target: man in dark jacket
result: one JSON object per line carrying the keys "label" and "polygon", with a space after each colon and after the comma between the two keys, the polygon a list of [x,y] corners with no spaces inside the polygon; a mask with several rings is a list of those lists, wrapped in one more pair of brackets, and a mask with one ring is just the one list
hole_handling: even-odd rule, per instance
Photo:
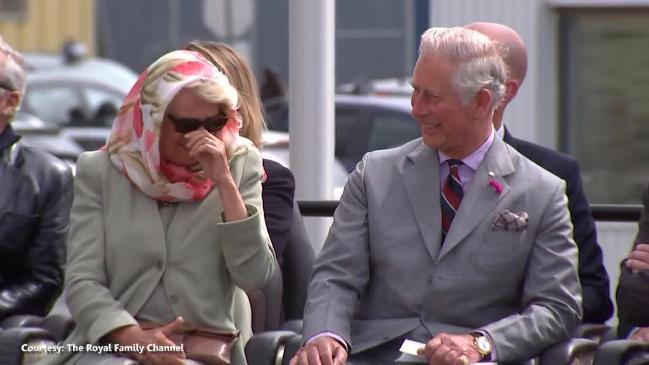
{"label": "man in dark jacket", "polygon": [[21,56],[0,37],[0,321],[10,316],[20,314],[45,315],[62,290],[63,280],[63,266],[65,255],[65,241],[68,229],[70,207],[72,199],[72,175],[70,167],[55,157],[37,149],[24,146],[19,141],[21,137],[14,133],[10,123],[20,104],[25,86],[25,74]]}
{"label": "man in dark jacket", "polygon": [[504,102],[494,113],[493,123],[498,135],[507,143],[526,157],[566,182],[566,194],[569,200],[569,208],[574,229],[573,237],[579,248],[579,275],[583,293],[583,323],[603,323],[610,318],[613,312],[613,305],[610,298],[609,279],[603,263],[602,251],[597,241],[595,222],[583,191],[578,162],[572,157],[527,141],[512,137],[503,124],[503,117],[506,106],[515,96],[525,77],[527,66],[527,52],[521,37],[512,29],[502,24],[490,23],[472,23],[465,27],[482,33],[499,43],[505,53],[503,58],[508,69]]}
{"label": "man in dark jacket", "polygon": [[649,184],[643,195],[643,208],[638,226],[638,233],[632,250],[628,257],[623,261],[617,291],[617,297],[619,324],[618,331],[621,338],[631,338],[649,343]]}

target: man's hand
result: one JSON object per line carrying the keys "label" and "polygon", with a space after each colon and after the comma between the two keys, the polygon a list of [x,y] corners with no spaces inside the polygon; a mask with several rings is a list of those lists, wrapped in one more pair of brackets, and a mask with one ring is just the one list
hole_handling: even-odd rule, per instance
{"label": "man's hand", "polygon": [[638,244],[632,251],[629,255],[626,262],[626,266],[633,271],[636,272],[642,271],[649,272],[649,244]]}
{"label": "man's hand", "polygon": [[424,350],[420,351],[420,355],[424,355],[429,362],[429,365],[465,365],[480,361],[482,357],[473,344],[474,338],[470,335],[453,335],[442,333],[427,342]]}
{"label": "man's hand", "polygon": [[649,343],[649,327],[641,327],[634,332],[630,338],[630,339]]}
{"label": "man's hand", "polygon": [[290,361],[290,365],[344,365],[347,359],[347,352],[343,345],[333,338],[328,336],[322,336],[306,343],[305,346],[300,349]]}
{"label": "man's hand", "polygon": [[[162,346],[169,346],[176,345],[167,336],[176,331],[183,325],[183,318],[179,317],[176,320],[160,327],[144,330],[138,326],[130,326],[119,328],[113,331],[106,336],[108,341],[127,346],[137,344],[141,345],[145,347],[150,344]],[[142,354],[138,353],[132,353],[126,354],[130,357],[145,365],[182,365],[186,356],[184,352],[175,352],[171,353],[159,352],[148,352],[145,350]]]}

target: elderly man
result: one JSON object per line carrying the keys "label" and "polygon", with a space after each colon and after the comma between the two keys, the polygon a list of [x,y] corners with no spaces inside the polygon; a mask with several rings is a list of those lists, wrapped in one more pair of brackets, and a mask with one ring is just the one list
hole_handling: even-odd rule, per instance
{"label": "elderly man", "polygon": [[503,58],[507,67],[506,91],[503,101],[494,113],[493,123],[496,130],[496,135],[523,155],[566,182],[566,193],[569,200],[568,204],[574,229],[573,237],[579,249],[579,276],[583,292],[583,322],[594,323],[603,323],[610,318],[613,312],[613,305],[610,297],[609,278],[603,263],[602,250],[598,243],[594,220],[591,213],[590,208],[583,191],[578,162],[569,156],[512,136],[503,124],[503,118],[506,107],[516,95],[525,78],[527,67],[527,51],[521,37],[511,28],[501,24],[479,22],[469,24],[464,27],[475,30],[489,37],[492,41],[496,41],[505,53]]}
{"label": "elderly man", "polygon": [[577,248],[573,240],[564,182],[526,159],[496,136],[491,119],[505,92],[505,67],[497,47],[485,35],[463,28],[431,28],[423,34],[413,76],[412,113],[420,125],[422,138],[393,149],[367,153],[350,176],[334,218],[331,230],[314,268],[304,318],[304,344],[292,360],[291,364],[342,364],[349,358],[348,364],[392,364],[404,337],[427,343],[423,353],[431,364],[465,364],[482,360],[509,362],[523,360],[539,354],[543,349],[570,336],[581,317],[581,290],[577,273]]}
{"label": "elderly man", "polygon": [[61,291],[63,283],[64,243],[67,234],[72,193],[72,175],[70,167],[53,156],[39,150],[22,145],[13,130],[10,123],[19,106],[25,87],[25,73],[20,55],[0,37],[0,265],[0,320],[15,314],[45,315]]}

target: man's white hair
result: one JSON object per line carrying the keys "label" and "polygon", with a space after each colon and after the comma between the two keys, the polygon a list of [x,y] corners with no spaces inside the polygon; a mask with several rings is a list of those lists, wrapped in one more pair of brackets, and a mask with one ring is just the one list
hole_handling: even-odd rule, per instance
{"label": "man's white hair", "polygon": [[422,35],[419,50],[420,57],[427,55],[434,55],[456,66],[456,72],[453,78],[453,83],[460,96],[462,102],[465,106],[473,99],[479,90],[486,89],[492,94],[491,109],[496,108],[503,99],[505,91],[506,68],[501,56],[501,51],[497,43],[493,42],[486,36],[476,31],[458,27],[449,28],[439,27],[434,27],[429,29]]}
{"label": "man's white hair", "polygon": [[24,62],[22,56],[15,50],[0,36],[0,88],[16,91],[23,95],[25,87],[25,78],[26,76],[24,66],[23,67]]}

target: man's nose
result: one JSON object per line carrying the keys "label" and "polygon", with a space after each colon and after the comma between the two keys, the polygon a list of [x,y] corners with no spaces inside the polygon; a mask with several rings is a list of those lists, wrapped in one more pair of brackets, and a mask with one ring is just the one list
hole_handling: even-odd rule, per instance
{"label": "man's nose", "polygon": [[422,116],[425,112],[425,108],[423,108],[423,106],[421,102],[421,97],[420,99],[417,95],[413,94],[411,98],[411,104],[412,108],[411,111],[411,115],[414,117]]}

